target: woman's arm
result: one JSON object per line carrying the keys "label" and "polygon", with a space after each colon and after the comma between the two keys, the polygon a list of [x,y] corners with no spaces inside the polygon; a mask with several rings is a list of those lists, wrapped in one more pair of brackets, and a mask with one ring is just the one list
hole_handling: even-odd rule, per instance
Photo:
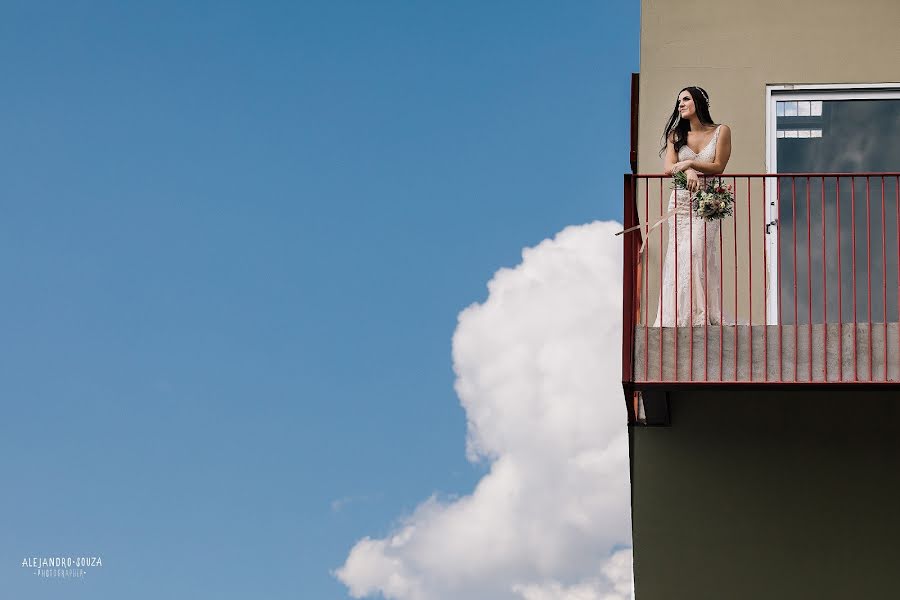
{"label": "woman's arm", "polygon": [[671,176],[676,172],[685,171],[687,178],[687,189],[692,193],[699,189],[699,181],[697,171],[691,168],[686,164],[690,161],[678,161],[678,157],[674,147],[674,133],[669,136],[667,143],[666,152],[664,163],[664,175]]}
{"label": "woman's arm", "polygon": [[671,176],[673,173],[673,166],[678,162],[678,158],[674,148],[674,134],[670,133],[667,139],[666,151],[664,159],[663,172],[666,175]]}
{"label": "woman's arm", "polygon": [[730,128],[726,125],[722,125],[716,145],[715,156],[715,161],[709,162],[694,160],[684,161],[688,165],[684,168],[692,168],[701,173],[716,175],[723,173],[730,158],[731,150],[731,137]]}

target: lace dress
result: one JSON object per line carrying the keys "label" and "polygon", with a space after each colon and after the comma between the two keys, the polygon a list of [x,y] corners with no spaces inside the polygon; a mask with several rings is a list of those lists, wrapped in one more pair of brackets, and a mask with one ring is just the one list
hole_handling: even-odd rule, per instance
{"label": "lace dress", "polygon": [[[670,196],[668,210],[675,210],[675,215],[668,219],[668,240],[662,270],[663,279],[655,327],[663,327],[718,324],[722,321],[720,261],[720,220],[707,222],[697,216],[692,209],[691,194],[686,190],[673,190]],[[720,126],[716,129],[710,142],[697,155],[686,145],[679,150],[678,159],[713,162]]]}

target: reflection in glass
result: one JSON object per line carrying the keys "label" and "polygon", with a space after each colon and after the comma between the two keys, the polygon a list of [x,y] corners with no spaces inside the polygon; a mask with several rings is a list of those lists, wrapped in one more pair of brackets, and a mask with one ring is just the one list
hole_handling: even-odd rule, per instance
{"label": "reflection in glass", "polygon": [[[781,323],[864,322],[895,322],[899,320],[898,305],[900,274],[898,259],[899,198],[897,177],[861,177],[853,178],[817,177],[781,178],[778,187],[782,309]],[[784,173],[812,172],[825,173],[900,172],[900,100],[874,99],[870,100],[829,100],[821,102],[821,116],[815,116],[817,100],[811,104],[809,117],[791,116],[787,106],[784,116],[777,119],[777,127],[784,130],[784,136],[777,136],[777,171]],[[816,127],[807,129],[808,137],[795,133],[815,122]]]}

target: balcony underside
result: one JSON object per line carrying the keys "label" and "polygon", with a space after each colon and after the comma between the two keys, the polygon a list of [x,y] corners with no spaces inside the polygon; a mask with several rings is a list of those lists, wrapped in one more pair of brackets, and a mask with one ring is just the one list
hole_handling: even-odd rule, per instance
{"label": "balcony underside", "polygon": [[771,326],[754,325],[646,328],[635,327],[634,378],[637,388],[643,383],[719,383],[723,382],[756,383],[842,383],[900,383],[900,327],[897,323],[829,324],[824,324]]}

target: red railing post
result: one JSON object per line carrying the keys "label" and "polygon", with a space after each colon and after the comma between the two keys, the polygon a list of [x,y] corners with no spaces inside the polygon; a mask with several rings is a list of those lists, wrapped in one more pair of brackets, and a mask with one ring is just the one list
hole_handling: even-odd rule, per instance
{"label": "red railing post", "polygon": [[851,176],[850,180],[851,186],[851,236],[852,258],[851,273],[852,271],[852,286],[851,291],[852,295],[853,317],[853,350],[854,372],[854,381],[858,381],[858,348],[857,331],[858,327],[857,320],[857,296],[856,273],[856,236],[855,205],[855,177]]}
{"label": "red railing post", "polygon": [[836,236],[838,284],[838,312],[839,334],[838,381],[843,381],[843,324],[842,291],[843,284],[842,273],[842,254],[840,214],[841,216],[840,194],[841,178],[836,176]]}
{"label": "red railing post", "polygon": [[762,223],[761,234],[763,253],[763,359],[763,367],[764,381],[768,381],[768,293],[767,289],[769,281],[768,276],[768,265],[767,246],[768,240],[766,236],[766,208],[767,204],[766,191],[767,182],[764,177],[761,182],[762,184]]}
{"label": "red railing post", "polygon": [[[738,260],[737,247],[738,243],[737,224],[737,201],[738,193],[737,178],[733,176],[732,181],[733,194],[735,200],[734,204],[735,210],[732,216],[733,232],[733,241],[732,239],[733,253],[734,277],[735,323],[739,323],[739,314],[738,291],[739,287],[738,272]],[[734,354],[733,359],[733,381],[738,381],[738,331],[735,327],[733,339],[733,350]]]}
{"label": "red railing post", "polygon": [[[623,301],[622,305],[623,315],[622,324],[623,328],[622,363],[622,379],[629,422],[633,422],[637,417],[633,404],[634,398],[633,355],[634,357],[635,278],[636,240],[640,232],[633,231],[624,234],[623,247]],[[631,174],[624,174],[624,208],[623,213],[625,229],[635,226],[637,222],[635,195],[635,177]]]}
{"label": "red railing post", "polygon": [[791,181],[791,191],[793,236],[793,288],[794,292],[793,296],[794,312],[794,382],[798,381],[798,373],[799,365],[798,361],[799,349],[799,322],[798,301],[797,286],[798,288],[797,273],[797,243],[796,178],[792,176]]}
{"label": "red railing post", "polygon": [[825,179],[823,175],[820,180],[821,196],[821,203],[822,219],[821,223],[822,251],[823,299],[823,323],[824,349],[823,354],[824,380],[828,382],[828,325],[827,292],[827,277],[826,266],[827,262],[826,241],[826,220],[825,197]]}
{"label": "red railing post", "polygon": [[783,352],[783,324],[782,301],[782,268],[781,205],[781,178],[776,175],[776,224],[777,246],[777,291],[779,350],[779,381],[784,381]]}
{"label": "red railing post", "polygon": [[751,179],[748,175],[747,180],[747,200],[748,216],[747,223],[748,241],[747,245],[748,249],[748,255],[747,262],[749,271],[748,276],[748,315],[749,333],[748,374],[749,381],[753,381],[753,340],[752,329],[753,323],[752,316],[753,294],[752,296],[753,282],[753,275],[752,244],[753,240],[752,229],[752,219],[751,190],[752,184]]}
{"label": "red railing post", "polygon": [[806,183],[807,228],[807,269],[808,287],[807,291],[808,297],[808,349],[809,347],[808,381],[813,381],[813,376],[812,368],[813,366],[813,330],[812,307],[812,276],[811,255],[812,251],[811,230],[811,188],[810,177],[806,176]]}
{"label": "red railing post", "polygon": [[887,335],[887,291],[886,278],[887,274],[886,261],[886,232],[885,219],[886,215],[885,204],[885,185],[884,176],[881,179],[881,199],[882,213],[881,218],[882,232],[882,287],[883,331],[883,353],[884,375],[884,381],[887,381],[887,348],[888,344]]}
{"label": "red railing post", "polygon": [[[665,320],[664,305],[664,284],[663,263],[667,250],[664,244],[663,231],[664,227],[660,225],[659,230],[660,249],[659,272],[659,304],[660,326],[658,334],[659,358],[659,380],[664,381],[664,372],[663,368],[664,360],[664,355],[663,328]],[[661,180],[659,187],[659,202],[660,216],[664,215],[663,196],[663,185]]]}
{"label": "red railing post", "polygon": [[[644,381],[649,380],[649,308],[650,304],[649,299],[649,239],[650,233],[648,230],[645,235],[644,242],[648,251],[644,253],[642,257],[644,262],[644,281],[643,285],[644,291],[644,299],[642,312],[644,324],[645,341],[644,345],[645,349],[644,364]],[[650,222],[649,203],[649,180],[644,179],[645,197],[645,214],[644,216],[646,224]]]}
{"label": "red railing post", "polygon": [[872,317],[872,307],[871,303],[872,297],[871,264],[871,208],[870,179],[867,175],[866,180],[866,246],[867,268],[867,308],[868,330],[868,354],[869,374],[868,381],[873,381],[873,361],[872,332],[874,325]]}

